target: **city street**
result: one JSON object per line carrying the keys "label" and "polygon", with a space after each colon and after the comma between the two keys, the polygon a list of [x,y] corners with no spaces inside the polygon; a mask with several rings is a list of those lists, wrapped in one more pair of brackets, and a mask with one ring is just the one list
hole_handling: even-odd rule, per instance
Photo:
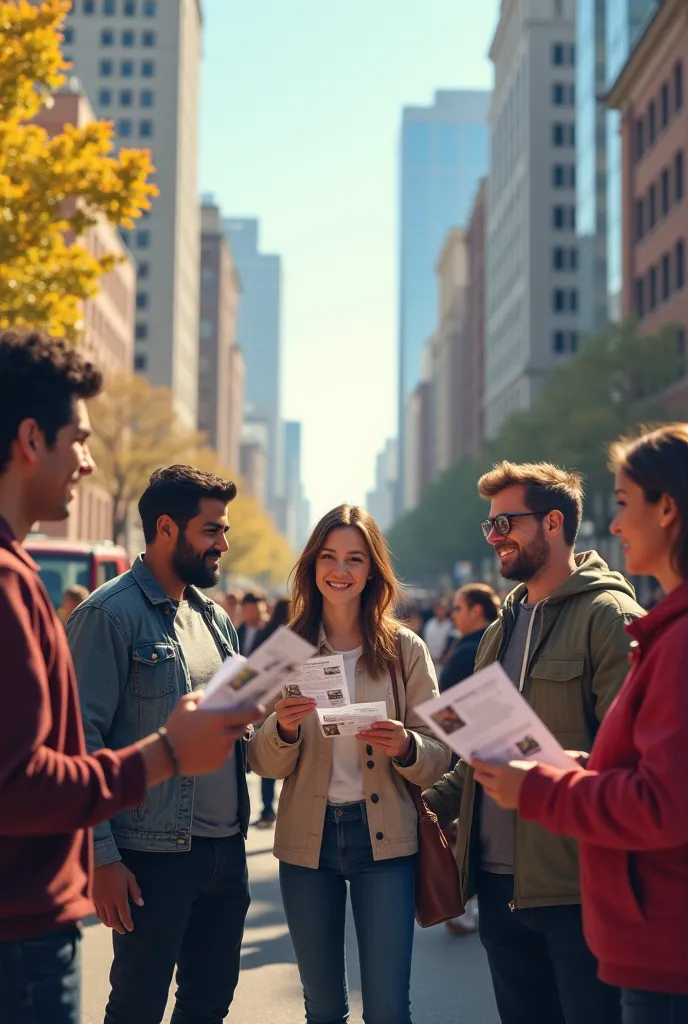
{"label": "city street", "polygon": [[[282,909],[277,878],[277,863],[271,852],[272,833],[251,828],[248,849],[253,899],[244,941],[241,976],[234,1006],[228,1020],[243,1024],[302,1024],[304,1019],[301,989]],[[413,1016],[415,1024],[498,1024],[485,958],[477,937],[454,939],[448,936],[443,927],[417,931],[412,988]],[[102,1024],[104,1007],[107,997],[111,947],[109,930],[95,922],[84,929],[84,1024]],[[351,1024],[361,1024],[360,991],[355,944],[351,934],[348,954],[352,999]],[[254,806],[258,806],[255,776],[250,776]],[[171,999],[165,1021],[169,1022],[172,1005]]]}

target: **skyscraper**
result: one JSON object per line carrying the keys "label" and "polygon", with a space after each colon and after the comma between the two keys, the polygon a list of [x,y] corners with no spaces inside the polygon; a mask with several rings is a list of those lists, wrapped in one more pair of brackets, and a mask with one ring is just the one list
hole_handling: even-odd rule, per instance
{"label": "skyscraper", "polygon": [[279,498],[283,496],[282,426],[281,413],[281,258],[277,255],[262,254],[259,249],[259,222],[254,219],[224,218],[223,230],[231,248],[241,283],[241,298],[238,317],[238,344],[244,354],[246,369],[245,404],[245,421],[266,424],[268,444],[268,475],[267,498],[268,509],[276,516],[280,510]]}
{"label": "skyscraper", "polygon": [[285,505],[285,514],[284,533],[294,551],[300,550],[306,541],[309,524],[304,518],[307,513],[307,503],[305,499],[302,478],[302,424],[297,421],[287,421],[284,425],[284,451],[285,487],[284,491]]}
{"label": "skyscraper", "polygon": [[160,191],[149,214],[124,236],[138,264],[138,290],[136,299],[135,368],[146,374],[154,384],[172,389],[176,410],[184,424],[195,428],[197,420],[198,327],[200,226],[197,183],[199,82],[202,22],[200,0],[74,0],[65,30],[64,51],[87,93],[97,115],[115,121],[117,146],[150,147],[157,170],[154,179]]}
{"label": "skyscraper", "polygon": [[423,347],[434,329],[436,318],[436,282],[434,269],[448,229],[467,225],[473,199],[480,180],[487,171],[489,155],[489,136],[488,119],[491,93],[484,91],[438,91],[432,106],[404,108],[401,137],[399,314],[398,415],[399,448],[398,463],[400,476],[396,512],[400,513],[409,503],[404,480],[406,460],[405,445],[407,399],[422,379]]}

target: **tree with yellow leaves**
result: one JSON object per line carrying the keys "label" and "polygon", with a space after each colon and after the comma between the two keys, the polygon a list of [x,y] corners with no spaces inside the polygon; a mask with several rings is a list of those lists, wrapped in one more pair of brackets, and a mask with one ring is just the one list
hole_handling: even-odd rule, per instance
{"label": "tree with yellow leaves", "polygon": [[115,257],[107,254],[97,259],[80,241],[86,229],[103,217],[115,226],[130,227],[158,191],[148,180],[153,170],[148,150],[123,150],[113,157],[113,126],[108,122],[94,121],[82,127],[66,125],[61,133],[50,138],[45,129],[32,122],[44,105],[51,103],[51,94],[65,82],[66,63],[61,52],[62,28],[71,0],[46,0],[36,7],[27,0],[0,0],[0,196],[0,327],[30,325],[41,326],[54,335],[78,338],[81,326],[81,302],[97,293],[99,279],[113,267]]}

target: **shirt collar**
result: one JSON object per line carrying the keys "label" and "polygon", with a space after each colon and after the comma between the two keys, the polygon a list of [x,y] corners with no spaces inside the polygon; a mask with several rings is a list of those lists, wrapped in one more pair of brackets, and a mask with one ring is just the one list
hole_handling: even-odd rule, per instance
{"label": "shirt collar", "polygon": [[39,572],[39,566],[26,550],[22,544],[16,538],[8,522],[0,515],[0,546],[10,551],[26,565],[35,572]]}

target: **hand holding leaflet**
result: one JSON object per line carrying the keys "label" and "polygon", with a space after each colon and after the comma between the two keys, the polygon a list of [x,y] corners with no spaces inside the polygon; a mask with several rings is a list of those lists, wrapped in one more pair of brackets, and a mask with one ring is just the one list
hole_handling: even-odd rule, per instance
{"label": "hand holding leaflet", "polygon": [[304,697],[315,699],[318,708],[333,708],[351,704],[350,700],[344,665],[343,655],[334,655],[312,658],[299,668],[289,679],[284,688],[284,696],[288,698]]}
{"label": "hand holding leaflet", "polygon": [[385,701],[378,702],[351,704],[337,709],[329,710],[317,709],[316,711],[323,734],[328,737],[349,736],[355,736],[370,726],[373,722],[387,720],[388,714]]}
{"label": "hand holding leaflet", "polygon": [[447,690],[438,698],[418,706],[416,710],[439,738],[468,762],[477,757],[481,760],[506,764],[516,760],[539,761],[565,770],[576,765],[528,704],[508,677],[499,663],[495,663]]}
{"label": "hand holding leaflet", "polygon": [[234,709],[249,705],[264,703],[277,693],[294,673],[312,656],[316,648],[283,625],[248,658],[238,655],[228,658],[207,684],[200,706],[204,709]]}

